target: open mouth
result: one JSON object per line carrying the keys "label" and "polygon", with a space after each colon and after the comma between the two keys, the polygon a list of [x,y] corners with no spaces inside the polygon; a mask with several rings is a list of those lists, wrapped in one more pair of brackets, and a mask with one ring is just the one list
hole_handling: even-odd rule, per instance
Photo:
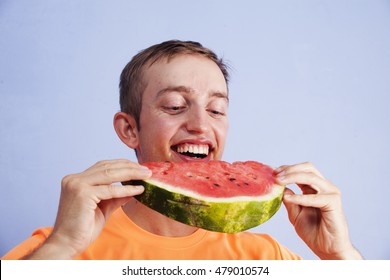
{"label": "open mouth", "polygon": [[210,149],[209,145],[205,144],[195,144],[185,143],[183,144],[179,144],[172,147],[173,150],[183,156],[195,159],[202,159],[206,158],[209,154]]}

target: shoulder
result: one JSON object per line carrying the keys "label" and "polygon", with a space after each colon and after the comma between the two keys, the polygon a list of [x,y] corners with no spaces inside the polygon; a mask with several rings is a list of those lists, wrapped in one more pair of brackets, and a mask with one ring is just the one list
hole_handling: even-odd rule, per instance
{"label": "shoulder", "polygon": [[47,227],[43,228],[40,228],[34,231],[30,237],[15,247],[3,256],[1,259],[6,260],[11,260],[22,259],[30,254],[38,248],[48,237],[51,233],[52,231],[52,227]]}

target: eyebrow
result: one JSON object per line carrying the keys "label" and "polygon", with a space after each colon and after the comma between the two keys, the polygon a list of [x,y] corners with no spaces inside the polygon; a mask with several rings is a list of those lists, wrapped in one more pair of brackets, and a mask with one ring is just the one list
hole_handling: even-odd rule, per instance
{"label": "eyebrow", "polygon": [[[195,93],[195,91],[191,88],[184,86],[170,86],[161,90],[157,93],[157,97],[158,97],[168,92],[178,92],[190,94]],[[209,97],[223,98],[224,99],[228,102],[229,102],[229,98],[227,94],[223,92],[217,91],[212,91],[211,93],[210,91]]]}

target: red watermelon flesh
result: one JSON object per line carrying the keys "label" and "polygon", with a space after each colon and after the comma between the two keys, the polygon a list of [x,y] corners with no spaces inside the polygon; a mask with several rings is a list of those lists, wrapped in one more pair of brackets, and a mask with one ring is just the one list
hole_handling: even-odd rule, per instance
{"label": "red watermelon flesh", "polygon": [[156,180],[163,183],[182,188],[200,195],[212,198],[226,198],[238,196],[261,196],[267,194],[275,183],[275,179],[272,168],[266,165],[254,161],[238,162],[230,163],[222,161],[211,161],[207,163],[199,162],[163,162],[147,163],[143,164],[153,171],[152,181]]}
{"label": "red watermelon flesh", "polygon": [[233,233],[245,230],[256,226],[266,221],[273,216],[280,207],[284,188],[276,183],[272,167],[253,161],[228,163],[223,161],[211,161],[209,162],[156,162],[143,164],[152,170],[152,176],[149,180],[124,182],[124,184],[142,184],[145,188],[144,193],[135,197],[142,203],[166,216],[186,224],[214,231]]}

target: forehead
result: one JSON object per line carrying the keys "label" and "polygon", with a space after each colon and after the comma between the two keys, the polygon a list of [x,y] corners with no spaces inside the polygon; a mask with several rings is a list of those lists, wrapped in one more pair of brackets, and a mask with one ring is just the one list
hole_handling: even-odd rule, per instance
{"label": "forehead", "polygon": [[181,86],[191,88],[194,92],[213,91],[222,92],[227,95],[227,87],[224,75],[221,70],[215,62],[205,57],[198,55],[179,55],[169,59],[164,58],[157,61],[145,68],[143,75],[143,82],[146,87],[146,91],[150,90],[155,91],[159,91],[165,87],[179,87]]}

